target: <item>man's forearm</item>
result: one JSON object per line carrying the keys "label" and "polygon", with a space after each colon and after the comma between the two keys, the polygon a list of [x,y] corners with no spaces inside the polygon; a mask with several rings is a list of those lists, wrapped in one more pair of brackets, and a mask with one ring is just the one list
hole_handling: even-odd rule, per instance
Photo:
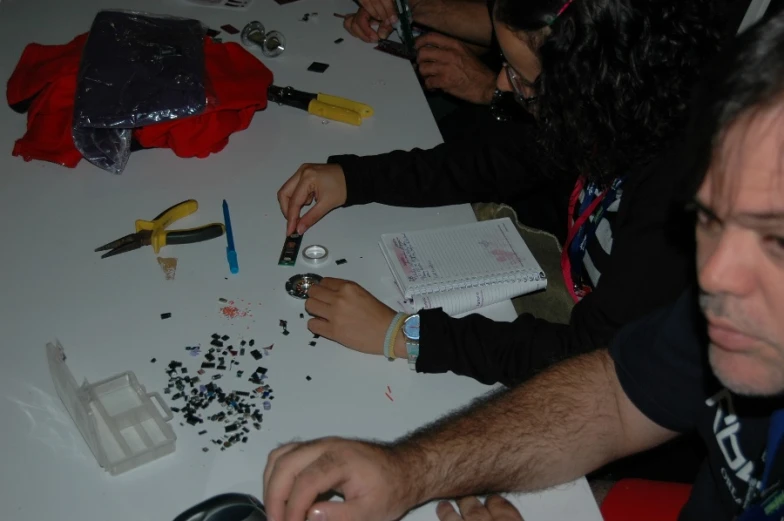
{"label": "man's forearm", "polygon": [[492,36],[492,25],[487,6],[486,0],[409,0],[415,22],[454,37],[486,47],[490,45]]}
{"label": "man's forearm", "polygon": [[601,350],[560,363],[520,387],[498,393],[471,406],[465,411],[449,416],[406,437],[396,447],[402,461],[411,466],[412,479],[418,480],[418,504],[434,499],[504,491],[532,491],[568,482],[630,452],[630,447],[640,451],[640,445],[627,442],[616,395],[620,390],[613,364],[606,350]]}

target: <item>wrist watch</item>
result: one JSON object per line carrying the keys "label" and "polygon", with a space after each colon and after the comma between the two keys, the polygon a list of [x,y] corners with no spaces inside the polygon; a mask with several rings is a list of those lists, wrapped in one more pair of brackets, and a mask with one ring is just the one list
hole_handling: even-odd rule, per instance
{"label": "wrist watch", "polygon": [[418,314],[408,316],[404,322],[402,330],[405,338],[408,362],[410,370],[416,370],[416,363],[419,353],[420,325],[420,318]]}

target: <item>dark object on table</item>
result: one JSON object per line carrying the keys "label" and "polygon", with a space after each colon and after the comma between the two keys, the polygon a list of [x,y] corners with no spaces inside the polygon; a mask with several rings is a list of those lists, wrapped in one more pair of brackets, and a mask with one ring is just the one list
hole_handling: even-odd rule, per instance
{"label": "dark object on table", "polygon": [[204,51],[203,47],[206,28],[197,20],[151,15],[122,11],[100,11],[94,19],[81,59],[74,102],[73,139],[77,148],[87,160],[99,167],[114,173],[122,173],[131,150],[132,129],[139,127],[201,113],[207,106]]}
{"label": "dark object on table", "polygon": [[342,43],[344,40],[343,38],[339,38],[334,41],[335,45],[336,44]]}
{"label": "dark object on table", "polygon": [[167,227],[173,222],[194,213],[198,208],[198,203],[194,200],[186,200],[165,210],[151,221],[136,220],[136,233],[127,235],[95,249],[96,252],[110,250],[100,257],[105,258],[137,249],[147,245],[152,245],[155,253],[159,252],[161,247],[171,244],[187,244],[205,241],[223,235],[224,231],[223,224],[215,223],[185,230],[166,231]]}
{"label": "dark object on table", "polygon": [[403,44],[399,42],[388,40],[380,40],[374,49],[390,54],[394,56],[412,61],[416,60],[416,52],[412,52]]}
{"label": "dark object on table", "polygon": [[230,24],[226,24],[220,27],[222,29],[229,34],[232,35],[240,33],[240,30],[239,30]]}
{"label": "dark object on table", "polygon": [[336,265],[342,265],[347,263],[347,261],[344,257],[343,259],[340,259],[336,260]]}
{"label": "dark object on table", "polygon": [[263,504],[257,499],[250,495],[234,493],[226,493],[211,498],[190,508],[175,518],[174,521],[266,521],[267,517]]}
{"label": "dark object on table", "polygon": [[326,71],[329,66],[330,65],[325,63],[319,62],[314,62],[306,69],[309,71],[320,73],[322,73]]}
{"label": "dark object on table", "polygon": [[168,313],[162,313],[160,316],[161,319],[164,320],[170,318],[171,318],[172,314],[170,312]]}

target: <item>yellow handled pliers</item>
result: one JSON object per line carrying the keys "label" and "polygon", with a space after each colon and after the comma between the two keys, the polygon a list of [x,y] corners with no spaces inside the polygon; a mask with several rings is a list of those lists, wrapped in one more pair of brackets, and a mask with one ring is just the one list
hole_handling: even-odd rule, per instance
{"label": "yellow handled pliers", "polygon": [[135,222],[136,232],[106,244],[95,249],[96,252],[110,250],[100,257],[105,258],[137,249],[151,244],[156,255],[164,245],[188,244],[200,242],[219,237],[224,234],[225,229],[223,223],[214,223],[195,228],[180,230],[166,231],[167,227],[176,221],[190,215],[198,210],[198,202],[192,199],[184,201],[165,210],[151,221],[139,220]]}
{"label": "yellow handled pliers", "polygon": [[273,85],[268,88],[268,101],[297,108],[320,117],[359,126],[365,118],[371,117],[374,113],[373,108],[366,104],[331,95],[320,93],[310,93],[297,90],[290,87],[280,87]]}

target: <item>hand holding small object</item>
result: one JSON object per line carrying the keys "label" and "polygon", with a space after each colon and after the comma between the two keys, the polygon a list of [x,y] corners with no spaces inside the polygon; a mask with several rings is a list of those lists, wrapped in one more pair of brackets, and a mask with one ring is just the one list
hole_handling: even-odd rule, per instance
{"label": "hand holding small object", "polygon": [[395,315],[395,311],[385,305],[356,283],[336,278],[324,278],[318,285],[310,288],[305,308],[313,317],[308,322],[308,327],[313,333],[337,342],[351,349],[368,354],[382,354],[386,331]]}
{"label": "hand holding small object", "polygon": [[[303,164],[295,173],[278,191],[277,197],[281,210],[287,221],[287,237],[295,232],[301,235],[329,212],[345,203],[347,195],[346,184],[342,168],[338,165],[330,164]],[[315,200],[316,204],[301,216],[302,207],[310,205]]]}
{"label": "hand holding small object", "polygon": [[460,99],[474,103],[488,105],[492,100],[496,82],[496,74],[491,70],[464,44],[458,40],[441,34],[431,32],[417,38],[414,45],[417,50],[417,61],[419,73],[425,79],[425,86],[429,89],[439,89]]}
{"label": "hand holding small object", "polygon": [[393,31],[393,24],[388,21],[377,21],[369,12],[361,7],[355,14],[346,16],[343,23],[345,29],[354,36],[368,43],[373,43],[377,42],[381,39],[386,39]]}

